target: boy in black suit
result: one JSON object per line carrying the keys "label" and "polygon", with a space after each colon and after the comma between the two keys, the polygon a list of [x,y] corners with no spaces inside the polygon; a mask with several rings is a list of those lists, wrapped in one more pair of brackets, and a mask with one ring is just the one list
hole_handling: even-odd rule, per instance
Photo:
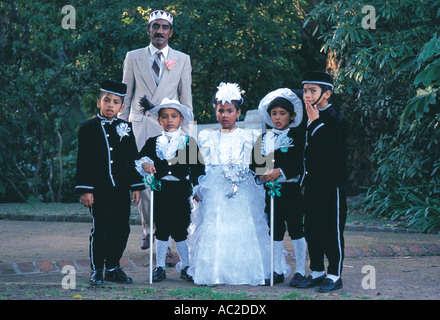
{"label": "boy in black suit", "polygon": [[158,121],[163,129],[162,134],[148,139],[138,155],[140,159],[136,161],[136,168],[142,176],[149,174],[154,175],[154,179],[160,181],[161,189],[155,193],[153,212],[153,218],[155,226],[156,246],[156,267],[153,272],[153,282],[159,282],[166,279],[165,262],[169,237],[173,238],[181,261],[175,267],[180,271],[182,280],[193,281],[192,277],[187,272],[189,265],[188,246],[186,241],[188,234],[187,228],[189,227],[191,210],[189,199],[192,193],[192,188],[198,184],[198,177],[204,174],[204,166],[199,151],[196,140],[181,131],[181,124],[187,124],[194,119],[191,109],[179,103],[179,101],[165,98],[159,106],[151,106],[145,96],[140,103],[143,108],[153,114],[158,116]]}
{"label": "boy in black suit", "polygon": [[[101,83],[101,92],[96,106],[101,110],[96,117],[81,124],[78,132],[77,181],[75,191],[81,195],[81,203],[90,209],[93,220],[93,226],[90,237],[90,259],[92,272],[89,284],[95,285],[104,283],[103,270],[105,265],[105,280],[121,283],[132,283],[132,279],[121,270],[119,262],[125,249],[130,231],[129,222],[131,200],[135,205],[139,202],[140,190],[146,189],[142,179],[136,171],[134,162],[137,155],[135,140],[130,123],[117,118],[117,113],[123,110],[123,102],[126,91],[126,85],[120,82],[106,80]],[[130,199],[130,189],[132,193]]]}
{"label": "boy in black suit", "polygon": [[[332,77],[326,73],[318,72],[306,72],[303,78],[303,97],[308,117],[307,136],[305,154],[305,161],[306,175],[303,182],[305,205],[305,234],[310,257],[310,267],[313,273],[297,286],[305,288],[319,286],[319,291],[327,292],[342,288],[342,281],[341,276],[344,254],[344,240],[343,233],[347,214],[346,195],[346,160],[347,138],[347,125],[342,115],[328,101],[331,95],[333,84]],[[324,255],[328,260],[327,276],[324,267]]]}
{"label": "boy in black suit", "polygon": [[[283,88],[271,92],[262,99],[258,109],[261,117],[267,125],[273,128],[258,138],[254,147],[251,169],[257,174],[257,183],[265,183],[266,192],[270,190],[267,183],[276,181],[281,184],[280,195],[274,197],[274,256],[273,260],[274,270],[274,284],[284,282],[284,275],[288,273],[283,253],[284,245],[284,236],[287,229],[292,240],[295,253],[296,266],[294,275],[290,282],[290,286],[295,286],[297,282],[305,278],[306,243],[304,238],[302,198],[300,187],[300,182],[304,172],[303,160],[304,144],[304,134],[302,130],[298,130],[298,126],[301,124],[303,115],[303,106],[301,101],[291,89]],[[270,196],[266,194],[266,212],[270,217]]]}

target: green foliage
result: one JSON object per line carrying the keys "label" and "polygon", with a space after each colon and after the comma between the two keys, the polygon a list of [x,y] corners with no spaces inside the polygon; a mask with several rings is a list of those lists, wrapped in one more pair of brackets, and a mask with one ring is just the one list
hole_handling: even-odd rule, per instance
{"label": "green foliage", "polygon": [[211,101],[220,82],[237,82],[245,92],[245,105],[247,109],[255,109],[262,98],[267,92],[276,88],[285,86],[294,88],[300,86],[301,71],[300,67],[303,60],[299,54],[300,42],[299,32],[302,23],[298,15],[298,11],[295,7],[295,2],[269,1],[203,0],[205,1],[185,1],[174,9],[179,13],[176,26],[177,36],[172,42],[184,51],[189,53],[193,60],[193,97],[197,120],[201,122],[214,122]]}
{"label": "green foliage", "polygon": [[[440,134],[438,128],[440,121],[440,113],[435,118],[429,121],[414,122],[413,126],[419,127],[404,127],[394,136],[382,136],[376,143],[372,159],[378,166],[375,176],[374,185],[368,188],[365,198],[362,203],[366,212],[392,219],[405,221],[409,226],[419,229],[423,232],[440,227],[440,179],[439,175],[440,163]],[[430,150],[428,158],[422,150]]]}
{"label": "green foliage", "polygon": [[365,199],[357,204],[355,208],[362,208],[365,212],[394,220],[402,221],[409,227],[417,229],[423,232],[427,232],[436,229],[440,226],[440,201],[439,199],[440,189],[432,190],[425,185],[406,187],[399,185],[375,186],[370,187],[367,191]]}
{"label": "green foliage", "polygon": [[[78,124],[97,113],[96,103],[100,82],[107,78],[121,80],[124,57],[128,51],[146,46],[150,43],[146,30],[149,12],[156,9],[164,9],[173,12],[175,17],[174,33],[170,43],[171,47],[189,54],[192,60],[193,100],[196,119],[199,123],[214,122],[211,103],[217,85],[222,81],[237,82],[245,92],[246,108],[256,108],[260,99],[269,91],[282,86],[299,88],[304,58],[301,53],[302,0],[290,1],[216,0],[190,1],[173,1],[164,6],[163,1],[133,1],[75,0],[71,2],[38,0],[10,0],[0,2],[0,22],[3,27],[0,31],[0,105],[2,116],[0,131],[2,135],[1,148],[10,152],[0,154],[0,201],[26,201],[29,197],[43,201],[74,201],[73,186],[75,182],[76,140]],[[63,29],[62,22],[67,13],[61,11],[67,3],[75,9],[75,29]]]}
{"label": "green foliage", "polygon": [[72,40],[70,33],[64,32],[59,22],[60,10],[55,2],[23,1],[10,1],[1,3],[0,9],[3,28],[0,72],[2,76],[0,81],[1,95],[2,128],[7,128],[5,137],[10,137],[5,142],[6,151],[1,159],[1,180],[6,187],[0,198],[18,196],[20,200],[25,200],[30,194],[36,199],[44,199],[61,200],[62,196],[59,189],[54,185],[60,185],[61,177],[59,162],[59,155],[67,149],[62,147],[68,145],[75,137],[71,121],[81,119],[81,110],[72,106],[78,105],[80,88],[76,87],[77,77],[74,60],[69,57]]}
{"label": "green foliage", "polygon": [[[394,1],[378,0],[373,3],[376,14],[376,29],[363,28],[362,21],[365,17],[361,9],[367,4],[359,0],[343,1],[322,1],[310,12],[308,24],[316,24],[315,31],[323,42],[322,51],[328,54],[336,72],[337,92],[344,97],[341,109],[351,124],[350,132],[356,139],[350,141],[349,154],[358,156],[354,165],[361,163],[372,168],[373,176],[365,185],[370,185],[364,203],[368,212],[395,219],[403,219],[413,226],[425,231],[440,226],[438,202],[440,152],[439,143],[440,133],[438,129],[440,117],[440,106],[438,96],[440,72],[440,41],[438,34],[440,15],[440,0],[406,0]],[[357,171],[355,166],[351,171],[355,176]]]}
{"label": "green foliage", "polygon": [[412,113],[414,113],[416,120],[420,120],[424,115],[430,111],[430,105],[436,105],[437,97],[437,93],[440,88],[440,36],[437,36],[437,32],[435,32],[430,41],[424,45],[416,60],[416,65],[421,67],[426,64],[424,69],[418,72],[413,82],[414,87],[420,87],[421,84],[425,88],[418,88],[416,96],[409,100],[401,118],[401,125],[403,125],[404,120]]}

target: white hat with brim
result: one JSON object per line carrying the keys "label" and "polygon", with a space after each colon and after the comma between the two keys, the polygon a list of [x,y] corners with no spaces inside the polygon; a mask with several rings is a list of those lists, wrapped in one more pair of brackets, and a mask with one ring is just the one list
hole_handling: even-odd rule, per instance
{"label": "white hat with brim", "polygon": [[148,111],[156,116],[160,115],[159,114],[159,110],[166,108],[170,108],[178,110],[184,118],[183,123],[184,124],[188,124],[189,122],[194,120],[194,118],[192,110],[188,107],[184,105],[180,104],[180,102],[176,100],[172,100],[167,98],[164,98],[161,103],[160,105],[156,106],[150,110]]}
{"label": "white hat with brim", "polygon": [[296,114],[295,118],[289,126],[290,128],[297,127],[301,124],[303,116],[303,105],[300,99],[293,91],[287,88],[281,88],[267,94],[260,102],[258,109],[260,115],[264,122],[270,126],[275,127],[271,118],[267,111],[268,107],[275,98],[281,97],[286,99],[292,103]]}

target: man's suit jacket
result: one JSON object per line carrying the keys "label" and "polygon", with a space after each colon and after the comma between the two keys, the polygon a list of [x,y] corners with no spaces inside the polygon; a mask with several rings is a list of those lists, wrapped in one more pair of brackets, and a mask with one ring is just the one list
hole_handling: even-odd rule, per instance
{"label": "man's suit jacket", "polygon": [[143,146],[148,138],[161,134],[162,130],[157,121],[157,117],[148,112],[145,116],[142,114],[139,106],[139,101],[145,94],[153,105],[159,105],[164,98],[178,100],[182,104],[192,108],[191,81],[192,83],[191,73],[192,69],[189,55],[183,53],[169,48],[168,58],[177,62],[172,70],[164,70],[158,86],[156,84],[152,74],[150,63],[150,52],[148,48],[141,48],[127,53],[124,63],[123,74],[123,81],[127,86],[127,94],[124,100],[124,109],[119,116],[121,118],[132,123],[137,146],[139,151]]}

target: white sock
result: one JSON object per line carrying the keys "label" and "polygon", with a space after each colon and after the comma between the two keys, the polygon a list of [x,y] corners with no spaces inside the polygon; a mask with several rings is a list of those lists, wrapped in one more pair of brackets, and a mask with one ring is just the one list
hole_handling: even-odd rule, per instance
{"label": "white sock", "polygon": [[178,252],[181,262],[181,268],[183,269],[188,266],[189,266],[188,247],[187,242],[185,239],[184,241],[176,242],[176,248]]}
{"label": "white sock", "polygon": [[273,254],[274,272],[276,272],[278,274],[283,274],[282,261],[283,256],[284,242],[282,241],[274,241],[273,244]]}
{"label": "white sock", "polygon": [[313,279],[320,277],[325,274],[325,271],[312,271],[311,275]]}
{"label": "white sock", "polygon": [[292,240],[294,249],[296,266],[295,269],[295,273],[299,273],[303,276],[305,276],[305,270],[306,250],[306,242],[304,237],[302,237],[302,238],[294,240]]}
{"label": "white sock", "polygon": [[331,274],[327,274],[326,278],[329,278],[335,282],[341,277],[336,275]]}
{"label": "white sock", "polygon": [[165,269],[165,265],[166,255],[168,248],[168,241],[164,241],[158,240],[156,238],[156,267],[161,267]]}

